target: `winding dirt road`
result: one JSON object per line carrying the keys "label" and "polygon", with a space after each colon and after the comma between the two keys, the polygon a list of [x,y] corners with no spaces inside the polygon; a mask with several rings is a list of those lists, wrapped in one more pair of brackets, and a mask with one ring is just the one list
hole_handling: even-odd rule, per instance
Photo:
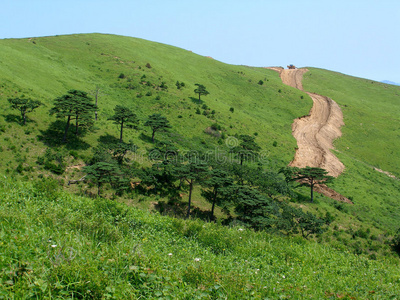
{"label": "winding dirt road", "polygon": [[[313,106],[308,115],[294,120],[292,127],[292,135],[296,138],[298,147],[296,151],[294,159],[289,165],[295,167],[303,168],[307,166],[314,167],[318,167],[327,170],[329,175],[337,177],[344,171],[344,164],[329,150],[334,149],[333,145],[333,141],[341,136],[341,132],[340,127],[344,125],[342,112],[337,103],[330,98],[316,94],[305,92],[313,99]],[[309,70],[305,69],[287,69],[272,67],[271,68],[279,73],[283,83],[303,91],[302,82],[303,74]],[[352,203],[350,200],[324,185],[319,185],[316,189],[316,191],[336,200],[345,202]]]}

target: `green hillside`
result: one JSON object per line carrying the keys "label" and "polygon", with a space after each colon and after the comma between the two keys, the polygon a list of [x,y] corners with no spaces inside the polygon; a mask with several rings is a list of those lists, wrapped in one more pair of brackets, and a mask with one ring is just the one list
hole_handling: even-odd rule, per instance
{"label": "green hillside", "polygon": [[[103,297],[118,298],[118,290],[129,291],[133,297],[169,299],[165,287],[171,292],[171,299],[184,298],[193,293],[208,300],[247,294],[250,298],[306,295],[310,297],[387,298],[396,294],[398,255],[392,249],[392,240],[400,225],[400,138],[400,88],[311,67],[304,75],[303,85],[305,90],[330,97],[340,105],[344,115],[343,136],[335,142],[335,153],[345,166],[345,172],[328,185],[353,201],[354,205],[345,204],[317,194],[314,203],[309,203],[309,188],[293,188],[278,171],[293,159],[296,145],[290,129],[294,119],[308,114],[313,102],[306,93],[282,84],[277,72],[263,68],[229,65],[179,48],[135,38],[100,34],[81,34],[25,39],[0,39],[0,103],[3,109],[0,115],[0,163],[2,206],[1,235],[11,244],[1,243],[1,263],[4,297],[18,290],[44,296],[86,295],[86,289],[96,291]],[[305,239],[299,232],[290,234],[290,229],[269,233],[248,229],[243,233],[238,231],[240,211],[231,206],[216,205],[217,225],[196,220],[162,217],[157,214],[183,216],[188,202],[188,188],[181,189],[189,180],[175,177],[176,193],[167,195],[149,185],[134,185],[151,177],[145,171],[155,162],[148,157],[154,147],[173,147],[180,153],[196,152],[206,153],[211,163],[221,163],[220,155],[230,159],[229,173],[238,183],[250,185],[277,206],[276,220],[287,205],[311,213],[324,222],[324,230]],[[125,191],[116,193],[116,185],[104,183],[102,196],[113,201],[96,197],[98,187],[92,182],[68,185],[69,180],[78,180],[85,175],[83,167],[93,161],[97,147],[119,140],[119,129],[110,119],[116,105],[126,106],[136,114],[140,122],[136,129],[124,128],[124,141],[137,145],[137,151],[127,155]],[[72,89],[84,91],[93,97],[98,91],[98,120],[90,127],[80,129],[78,137],[70,130],[67,143],[62,142],[65,123],[49,113],[56,99]],[[258,158],[243,167],[231,152],[242,136],[246,135],[260,146]],[[26,125],[22,125],[19,112],[10,107],[9,98],[32,98],[44,104],[28,115]],[[208,219],[211,206],[195,183],[192,198],[193,218]],[[82,247],[79,258],[72,263],[51,255],[48,239],[74,249]],[[157,112],[170,120],[171,130],[156,133],[154,144],[145,122],[148,116]],[[195,84],[203,84],[209,93],[198,98]],[[91,288],[82,281],[93,269]],[[277,279],[288,272],[294,272],[291,281]],[[20,281],[17,268],[33,268],[33,272],[25,270]],[[123,255],[127,250],[133,256],[127,260]],[[203,266],[192,260],[201,256]],[[87,275],[74,277],[74,271]],[[243,237],[243,242],[231,243]]]}
{"label": "green hillside", "polygon": [[[210,93],[203,101],[211,110],[215,110],[215,119],[227,130],[227,134],[258,133],[258,142],[274,156],[285,162],[292,160],[296,142],[291,135],[291,124],[293,119],[308,112],[312,101],[308,98],[300,100],[301,92],[283,86],[274,72],[270,70],[227,65],[206,57],[202,57],[185,50],[143,40],[118,36],[96,34],[84,35],[61,36],[18,40],[2,40],[0,44],[1,50],[1,65],[0,73],[2,102],[6,103],[7,97],[24,94],[42,100],[48,106],[40,108],[40,114],[32,115],[32,120],[38,130],[46,128],[53,119],[48,116],[47,112],[54,98],[60,96],[70,89],[77,89],[89,92],[100,86],[102,95],[99,100],[100,113],[100,121],[97,125],[103,133],[116,134],[117,132],[111,123],[106,121],[116,104],[128,105],[143,119],[149,114],[162,111],[170,120],[182,146],[189,148],[200,143],[213,144],[213,139],[203,134],[204,129],[211,125],[214,121],[202,115],[195,114],[196,107],[201,107],[196,102],[197,95],[193,93],[195,82],[205,85]],[[169,88],[167,92],[154,89],[154,85],[159,85],[164,81]],[[95,134],[85,139],[90,145],[94,144],[100,134]],[[176,81],[184,82],[187,86],[182,90],[177,90],[175,86]],[[147,76],[142,82],[150,82],[150,86],[140,83],[143,75]],[[279,147],[271,148],[274,141],[278,143]],[[4,115],[12,114],[11,110],[6,109]],[[119,78],[119,74],[125,74],[124,80]],[[233,114],[228,110],[232,107],[236,110]],[[131,133],[131,138],[137,137],[137,133]],[[264,85],[257,84],[261,80],[265,81]],[[145,67],[148,62],[152,68]],[[152,96],[144,96],[150,92]],[[158,95],[161,99],[155,100]]]}

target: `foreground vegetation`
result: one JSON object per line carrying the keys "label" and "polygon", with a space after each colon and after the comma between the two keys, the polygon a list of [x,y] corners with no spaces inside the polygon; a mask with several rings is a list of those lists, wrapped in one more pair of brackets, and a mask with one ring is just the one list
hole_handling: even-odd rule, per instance
{"label": "foreground vegetation", "polygon": [[288,238],[250,230],[242,227],[226,227],[219,224],[165,217],[126,206],[113,201],[99,198],[92,199],[70,195],[60,191],[53,180],[36,181],[33,185],[27,183],[19,184],[3,176],[0,185],[0,236],[0,264],[1,276],[0,297],[21,299],[36,298],[139,299],[278,299],[294,298],[333,299],[337,298],[354,299],[395,299],[400,293],[400,278],[397,259],[372,260],[300,238]]}

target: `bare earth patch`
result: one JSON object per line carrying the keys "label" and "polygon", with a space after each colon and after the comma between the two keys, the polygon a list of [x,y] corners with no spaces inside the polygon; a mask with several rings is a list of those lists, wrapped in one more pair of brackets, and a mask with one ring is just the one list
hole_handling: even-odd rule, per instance
{"label": "bare earth patch", "polygon": [[[313,106],[308,115],[294,120],[292,127],[292,135],[296,138],[298,146],[293,160],[289,165],[295,167],[303,168],[307,166],[323,168],[332,176],[337,177],[344,171],[344,165],[331,151],[333,148],[333,141],[341,136],[341,132],[340,127],[344,125],[342,111],[336,102],[327,97],[307,92],[313,101]],[[270,67],[279,73],[283,83],[303,91],[302,80],[303,74],[309,70],[305,69],[284,69],[280,67]],[[319,185],[316,189],[316,191],[336,200],[345,202],[352,203],[350,200],[324,185]]]}

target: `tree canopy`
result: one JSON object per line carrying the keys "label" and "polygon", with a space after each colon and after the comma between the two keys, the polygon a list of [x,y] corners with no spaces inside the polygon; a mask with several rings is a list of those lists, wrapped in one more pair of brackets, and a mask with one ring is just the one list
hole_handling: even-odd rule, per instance
{"label": "tree canopy", "polygon": [[247,135],[240,135],[239,138],[240,142],[238,146],[232,147],[231,152],[236,154],[236,158],[238,158],[240,162],[241,166],[245,160],[253,160],[255,159],[257,154],[260,150],[261,148],[255,141],[255,137]]}
{"label": "tree canopy", "polygon": [[313,194],[314,186],[317,184],[328,183],[332,181],[334,177],[327,175],[328,173],[327,171],[321,168],[315,167],[310,167],[308,166],[304,168],[296,168],[294,171],[294,176],[292,180],[298,181],[300,184],[300,186],[309,186],[311,190],[311,202],[313,202]]}
{"label": "tree canopy", "polygon": [[150,127],[152,131],[152,141],[154,144],[154,137],[156,132],[159,131],[165,131],[169,128],[171,128],[169,122],[166,117],[165,117],[160,114],[152,114],[154,115],[150,115],[144,125]]}
{"label": "tree canopy", "polygon": [[123,132],[124,126],[128,128],[136,128],[139,122],[136,115],[127,107],[118,105],[114,108],[114,115],[107,120],[111,120],[120,127],[120,142],[124,141],[123,140]]}
{"label": "tree canopy", "polygon": [[88,125],[92,124],[93,116],[93,112],[98,108],[93,102],[86,92],[77,90],[69,90],[65,95],[59,97],[54,100],[54,107],[50,110],[50,114],[56,114],[56,118],[62,119],[67,118],[63,139],[63,142],[66,142],[68,132],[70,125],[71,120],[75,120],[75,135],[78,135],[78,130],[80,125]]}
{"label": "tree canopy", "polygon": [[26,123],[26,114],[32,112],[37,108],[43,104],[39,101],[26,98],[10,98],[8,100],[11,105],[11,108],[19,111],[21,115],[21,120],[24,126]]}
{"label": "tree canopy", "polygon": [[203,95],[205,96],[209,94],[209,92],[207,91],[205,86],[201,84],[196,83],[196,84],[194,85],[198,87],[193,91],[199,96],[199,101],[201,101],[201,96]]}

